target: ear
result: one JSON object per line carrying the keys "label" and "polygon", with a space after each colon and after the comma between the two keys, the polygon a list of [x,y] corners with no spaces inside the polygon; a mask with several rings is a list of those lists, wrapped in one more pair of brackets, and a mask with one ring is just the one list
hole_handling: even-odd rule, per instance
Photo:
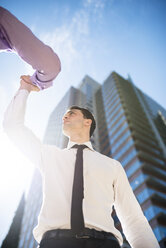
{"label": "ear", "polygon": [[90,119],[85,119],[85,125],[87,126],[91,126],[92,122],[92,120]]}

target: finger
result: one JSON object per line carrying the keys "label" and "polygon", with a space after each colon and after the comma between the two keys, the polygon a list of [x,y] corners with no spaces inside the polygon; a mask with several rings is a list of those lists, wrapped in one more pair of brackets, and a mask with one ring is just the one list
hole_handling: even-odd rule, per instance
{"label": "finger", "polygon": [[24,76],[21,76],[21,80],[22,78],[25,82],[29,83],[33,83],[32,82],[30,78],[30,76],[26,75],[22,75]]}
{"label": "finger", "polygon": [[22,82],[23,84],[23,82],[31,85],[32,86],[32,90],[35,91],[40,91],[40,90],[37,86],[33,84],[31,80],[29,75],[23,75],[19,78],[21,78],[21,82],[20,83]]}

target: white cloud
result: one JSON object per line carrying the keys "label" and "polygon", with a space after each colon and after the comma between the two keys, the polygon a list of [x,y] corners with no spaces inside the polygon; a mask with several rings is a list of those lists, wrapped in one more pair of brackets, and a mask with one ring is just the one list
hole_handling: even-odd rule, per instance
{"label": "white cloud", "polygon": [[93,8],[96,13],[97,8],[98,9],[100,9],[100,10],[104,8],[105,6],[106,0],[86,0],[85,2],[84,0],[84,5],[87,9],[87,7]]}
{"label": "white cloud", "polygon": [[106,6],[106,1],[108,0],[87,0],[85,1],[84,2],[84,6],[86,10],[87,12],[87,10],[91,13],[92,13],[94,21],[99,21],[99,20],[101,21],[103,14],[104,7]]}
{"label": "white cloud", "polygon": [[87,0],[83,2],[82,8],[76,11],[73,16],[70,23],[64,21],[63,25],[54,29],[53,31],[49,32],[41,33],[40,39],[49,45],[54,49],[61,59],[63,75],[61,75],[62,82],[79,78],[79,82],[82,76],[81,73],[87,73],[87,67],[93,67],[92,63],[93,59],[94,61],[92,53],[93,48],[93,44],[92,40],[93,38],[91,34],[92,22],[100,22],[102,16],[106,1],[104,0]]}
{"label": "white cloud", "polygon": [[[71,83],[75,86],[77,86],[81,79],[86,74],[91,70],[92,74],[90,75],[94,75],[97,69],[94,64],[94,57],[93,50],[94,44],[92,41],[92,27],[91,22],[95,21],[99,21],[98,16],[103,14],[105,0],[87,0],[82,2],[82,8],[76,11],[71,19],[70,23],[66,22],[65,17],[63,23],[60,27],[56,27],[53,31],[49,32],[40,33],[38,36],[41,40],[50,45],[60,57],[62,65],[62,71],[56,80],[54,90],[58,91],[59,95],[65,94],[64,89],[66,90],[70,87]],[[1,103],[0,115],[2,115],[2,109],[4,112],[5,107],[8,103],[8,99],[13,96],[8,92],[6,93],[4,89],[0,89],[0,97],[2,104]],[[31,66],[26,63],[22,63],[25,65],[20,69],[19,74],[33,74],[34,71]],[[18,87],[19,83],[19,75],[18,77],[13,78],[11,82],[10,91],[15,92]],[[35,25],[31,26],[33,32],[39,31]],[[5,93],[8,95],[7,102],[5,101],[6,97]],[[68,11],[66,8],[64,17]],[[49,90],[53,92],[53,89]],[[51,101],[54,102],[55,100]]]}

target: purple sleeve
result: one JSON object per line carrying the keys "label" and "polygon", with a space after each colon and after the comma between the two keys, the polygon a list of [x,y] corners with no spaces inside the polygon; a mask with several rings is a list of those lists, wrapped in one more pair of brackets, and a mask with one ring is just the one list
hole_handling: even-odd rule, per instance
{"label": "purple sleeve", "polygon": [[44,89],[52,86],[53,82],[52,82],[61,70],[61,66],[60,61],[57,55],[50,47],[46,45],[35,36],[28,27],[27,27],[21,22],[13,15],[7,10],[1,7],[0,8],[0,50],[4,49],[14,51],[16,51],[21,58],[33,67],[36,71],[31,77],[33,84],[37,85],[40,89]]}

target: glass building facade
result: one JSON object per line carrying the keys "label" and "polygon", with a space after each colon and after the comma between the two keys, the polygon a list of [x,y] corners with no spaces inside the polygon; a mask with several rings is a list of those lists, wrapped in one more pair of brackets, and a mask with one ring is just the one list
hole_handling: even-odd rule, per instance
{"label": "glass building facade", "polygon": [[[166,246],[166,110],[140,90],[134,85],[130,78],[125,79],[115,72],[112,72],[108,78],[101,85],[88,76],[83,79],[77,89],[71,87],[70,89],[54,110],[50,116],[44,138],[44,143],[56,145],[62,148],[66,146],[68,141],[62,134],[61,123],[62,116],[68,107],[72,105],[77,105],[87,107],[96,116],[97,126],[95,133],[92,138],[92,142],[95,149],[100,152],[121,162],[125,170],[134,193],[162,248]],[[26,205],[28,210],[25,212],[22,224],[19,247],[32,248],[36,247],[35,241],[33,240],[32,231],[37,221],[37,217],[41,204],[42,199],[41,192],[41,178],[35,174],[32,183]],[[112,214],[114,218],[116,227],[122,231],[120,223],[114,210]],[[122,247],[130,247],[126,241]]]}
{"label": "glass building facade", "polygon": [[132,188],[138,201],[156,236],[162,247],[166,247],[165,241],[166,239],[166,191],[166,176],[166,163],[165,148],[166,121],[165,123],[166,111],[161,106],[134,86],[130,79],[126,80],[116,73],[114,71],[106,80],[103,84],[102,88],[102,92],[109,139],[111,150],[111,157],[120,161],[125,170]]}

